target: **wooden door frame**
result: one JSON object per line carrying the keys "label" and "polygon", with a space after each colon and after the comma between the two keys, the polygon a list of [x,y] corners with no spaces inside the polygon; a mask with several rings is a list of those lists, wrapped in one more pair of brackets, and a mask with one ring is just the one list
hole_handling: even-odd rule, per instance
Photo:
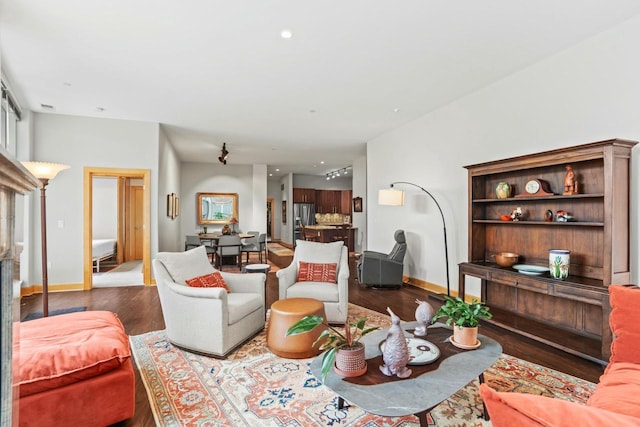
{"label": "wooden door frame", "polygon": [[275,212],[274,205],[274,198],[270,197],[267,200],[267,202],[270,202],[270,216],[271,220],[269,225],[270,229],[268,230],[268,234],[272,241],[274,240],[274,234],[273,236],[274,230],[274,216]]}
{"label": "wooden door frame", "polygon": [[93,177],[106,177],[142,179],[144,184],[143,195],[143,218],[144,222],[143,235],[143,281],[145,285],[151,285],[151,264],[150,237],[151,211],[150,207],[151,193],[150,182],[151,184],[151,174],[149,169],[127,169],[95,167],[85,167],[83,183],[84,189],[83,217],[84,235],[83,241],[84,251],[84,281],[83,290],[92,290],[92,278],[93,274],[92,251],[93,229],[92,218],[93,202]]}

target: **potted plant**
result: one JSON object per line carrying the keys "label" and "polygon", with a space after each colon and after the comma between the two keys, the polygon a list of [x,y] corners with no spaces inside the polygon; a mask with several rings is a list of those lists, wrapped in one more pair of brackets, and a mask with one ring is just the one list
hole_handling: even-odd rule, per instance
{"label": "potted plant", "polygon": [[376,327],[365,328],[366,319],[362,317],[355,323],[345,322],[344,334],[325,322],[322,316],[306,316],[289,328],[286,334],[288,336],[309,332],[321,324],[327,327],[320,335],[312,345],[321,342],[320,350],[325,351],[322,361],[322,382],[333,365],[337,373],[344,376],[356,376],[363,375],[367,369],[365,357],[364,346],[359,340],[365,335],[380,328]]}
{"label": "potted plant", "polygon": [[445,301],[433,317],[433,321],[446,317],[446,324],[453,327],[454,334],[453,339],[456,343],[462,346],[473,347],[478,344],[477,335],[479,320],[484,319],[490,319],[492,315],[487,307],[479,301],[473,299],[471,303],[466,302],[460,297],[453,298],[445,296]]}

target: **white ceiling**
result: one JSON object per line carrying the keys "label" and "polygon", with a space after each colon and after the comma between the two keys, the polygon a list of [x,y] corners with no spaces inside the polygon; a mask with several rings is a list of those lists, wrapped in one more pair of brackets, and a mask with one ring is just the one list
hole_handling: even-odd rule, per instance
{"label": "white ceiling", "polygon": [[[1,0],[0,5],[0,50],[3,70],[23,108],[45,113],[40,104],[53,105],[54,113],[158,122],[162,124],[182,160],[216,162],[223,142],[231,153],[228,164],[267,163],[269,172],[321,174],[350,165],[354,159],[365,154],[365,142],[564,49],[640,13],[638,0],[483,0],[408,0],[396,1],[370,0],[315,1],[287,0],[175,0]],[[291,29],[292,39],[280,38],[281,29]]]}

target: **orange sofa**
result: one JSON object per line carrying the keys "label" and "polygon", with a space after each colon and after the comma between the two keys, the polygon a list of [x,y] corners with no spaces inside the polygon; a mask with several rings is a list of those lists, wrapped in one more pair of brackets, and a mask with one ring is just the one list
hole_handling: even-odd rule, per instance
{"label": "orange sofa", "polygon": [[14,365],[17,372],[19,391],[19,408],[18,421],[20,426],[105,426],[133,417],[135,405],[135,380],[128,338],[120,321],[115,314],[107,311],[88,311],[60,315],[23,322],[19,326],[20,339],[14,350]]}
{"label": "orange sofa", "polygon": [[640,288],[616,285],[611,285],[609,289],[612,309],[609,320],[610,326],[614,336],[610,360],[593,394],[585,405],[537,395],[497,392],[483,383],[480,388],[480,393],[485,403],[494,426],[587,426],[640,426],[640,401],[637,396],[640,392]]}

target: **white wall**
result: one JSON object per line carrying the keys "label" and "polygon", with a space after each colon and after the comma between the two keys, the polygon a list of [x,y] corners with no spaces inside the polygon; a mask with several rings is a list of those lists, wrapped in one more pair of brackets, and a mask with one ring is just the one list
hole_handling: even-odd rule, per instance
{"label": "white wall", "polygon": [[[158,155],[159,125],[154,123],[48,114],[33,113],[33,134],[31,139],[34,145],[33,160],[69,164],[71,168],[60,173],[47,187],[47,235],[50,285],[83,283],[83,169],[87,167],[151,169],[151,207],[158,204],[157,190],[158,178]],[[34,191],[30,223],[33,230],[32,247],[40,248],[40,231],[39,222],[40,202]],[[41,274],[40,269],[41,263],[39,250],[32,250],[30,254],[31,260],[31,279],[39,285]],[[157,232],[151,231],[151,252],[153,257],[157,250]],[[150,230],[157,230],[157,211],[152,209]],[[59,220],[63,222],[63,228],[58,227]]]}
{"label": "white wall", "polygon": [[[407,186],[405,207],[377,206],[377,192],[393,181],[410,181],[426,188],[438,199],[446,216],[450,250],[450,271],[453,289],[457,289],[457,263],[467,261],[467,172],[462,166],[471,164],[617,137],[639,140],[640,58],[637,47],[640,36],[640,16],[545,60],[404,126],[370,141],[367,147],[369,250],[389,250],[393,233],[396,228],[406,229],[409,248],[405,264],[405,275],[445,286],[445,273],[442,222],[435,206],[424,193]],[[639,251],[638,202],[640,147],[633,149],[631,209],[632,279],[638,284]],[[479,296],[479,286],[475,281],[467,291]]]}
{"label": "white wall", "polygon": [[93,215],[92,222],[94,239],[117,239],[117,208],[118,204],[117,195],[117,186],[118,180],[115,178],[109,178],[95,177],[93,180],[93,207],[92,211]]}
{"label": "white wall", "polygon": [[[197,224],[196,210],[197,206],[197,192],[203,192],[238,193],[238,223],[235,228],[242,231],[255,230],[266,233],[266,204],[267,194],[266,165],[222,165],[207,163],[184,162],[182,166],[181,179],[181,189],[182,199],[180,216],[181,220],[182,236],[202,232],[202,226]],[[207,225],[208,232],[219,232],[223,225]],[[263,176],[263,180],[255,179],[256,175]]]}
{"label": "white wall", "polygon": [[312,188],[322,190],[348,190],[352,189],[352,172],[350,169],[349,175],[327,180],[325,176],[310,175],[302,174],[293,174],[293,188]]}
{"label": "white wall", "polygon": [[[180,251],[184,250],[184,237],[181,232],[181,220],[183,217],[183,208],[185,203],[190,203],[192,199],[189,195],[181,194],[181,162],[178,158],[177,154],[166,134],[161,126],[159,137],[158,180],[158,189],[157,193],[159,202],[157,206],[158,224],[158,250],[170,252]],[[166,195],[174,192],[180,200],[180,209],[179,216],[173,220],[167,216]]]}

